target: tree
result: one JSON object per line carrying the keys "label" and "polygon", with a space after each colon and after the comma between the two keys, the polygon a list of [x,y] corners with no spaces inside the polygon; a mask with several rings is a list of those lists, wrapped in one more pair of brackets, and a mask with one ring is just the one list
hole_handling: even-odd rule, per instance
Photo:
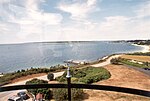
{"label": "tree", "polygon": [[54,79],[54,74],[52,73],[48,73],[47,78],[50,82],[51,81]]}
{"label": "tree", "polygon": [[[58,88],[60,89],[53,89],[53,97],[55,100],[56,101],[66,101],[68,98],[68,93],[67,89],[63,88]],[[83,89],[72,88],[71,91],[71,97],[72,101],[82,101],[83,97]]]}
{"label": "tree", "polygon": [[118,65],[119,63],[119,59],[117,58],[113,58],[109,61],[113,64]]}
{"label": "tree", "polygon": [[149,66],[149,63],[147,62],[144,63],[146,64],[144,65]]}
{"label": "tree", "polygon": [[[39,92],[40,93],[44,95],[44,99],[50,99],[51,97],[51,93],[50,89],[44,88],[40,88],[36,89],[27,89],[28,92],[31,93],[36,96]],[[32,79],[32,80],[26,82],[26,85],[35,84],[48,84],[48,81],[36,79]]]}

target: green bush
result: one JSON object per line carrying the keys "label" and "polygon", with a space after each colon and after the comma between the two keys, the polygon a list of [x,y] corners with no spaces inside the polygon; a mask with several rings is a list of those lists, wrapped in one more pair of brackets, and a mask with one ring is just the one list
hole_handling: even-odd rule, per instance
{"label": "green bush", "polygon": [[120,61],[119,60],[118,58],[113,58],[110,60],[111,64],[113,64],[118,65]]}
{"label": "green bush", "polygon": [[66,78],[62,76],[58,77],[55,79],[60,82],[62,82],[66,81]]}
{"label": "green bush", "polygon": [[54,71],[52,72],[56,71],[55,72],[61,71],[67,68],[61,65],[55,65],[57,66],[52,66],[49,68],[35,68],[31,67],[30,69],[25,70],[21,69],[23,70],[18,70],[18,71],[11,73],[7,73],[3,75],[5,76],[0,77],[0,85],[2,85],[12,82],[10,81],[20,77],[34,74],[41,73],[48,73]]}
{"label": "green bush", "polygon": [[[45,99],[49,100],[52,96],[50,89],[44,88],[40,88],[36,89],[28,89],[26,90],[34,95],[38,94],[39,93],[43,94],[44,95],[44,99]],[[36,79],[32,79],[32,80],[26,82],[26,85],[35,84],[48,84],[48,81]]]}
{"label": "green bush", "polygon": [[[79,69],[71,69],[71,71],[70,69],[72,78],[71,81],[74,82],[80,82],[88,84],[91,83],[97,82],[104,79],[108,79],[111,75],[110,76],[109,70],[108,72],[105,68],[99,67],[101,68],[88,67],[87,68]],[[66,82],[66,77],[65,77],[67,73],[67,71],[62,75],[64,76],[57,77],[56,80],[60,82]]]}
{"label": "green bush", "polygon": [[[68,99],[68,93],[67,89],[63,88],[58,88],[60,89],[54,89],[52,90],[53,94],[53,99],[54,97],[55,101],[64,101]],[[83,96],[83,90],[81,89],[72,88],[71,91],[71,97],[72,101],[78,101],[82,100]]]}
{"label": "green bush", "polygon": [[52,73],[48,73],[47,78],[50,82],[51,81],[54,79],[54,74]]}
{"label": "green bush", "polygon": [[100,81],[101,80],[107,79],[111,76],[108,74],[108,76],[104,76],[104,75],[97,73],[99,74],[89,75],[85,77],[80,79],[79,82],[84,82],[82,83],[88,84]]}
{"label": "green bush", "polygon": [[86,75],[86,73],[80,70],[78,70],[78,71],[74,73],[74,77],[79,78],[85,77]]}

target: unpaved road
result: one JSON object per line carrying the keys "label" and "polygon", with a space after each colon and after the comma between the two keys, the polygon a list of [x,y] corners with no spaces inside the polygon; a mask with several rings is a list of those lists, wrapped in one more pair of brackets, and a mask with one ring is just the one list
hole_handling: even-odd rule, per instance
{"label": "unpaved road", "polygon": [[[16,90],[18,91],[13,91],[1,92],[0,95],[0,101],[7,101],[8,98],[12,96],[17,94],[17,92],[23,91],[21,90]],[[121,55],[116,55],[109,57],[106,61],[96,64],[90,66],[97,67],[104,66],[110,64],[110,60],[113,58],[119,57]],[[23,85],[28,81],[32,79],[28,79],[26,80],[21,81],[17,82],[14,82],[16,83],[5,85],[8,86],[19,85]],[[48,80],[47,77],[47,75],[43,75],[45,76],[33,77],[36,78],[44,80]],[[55,78],[62,75],[64,72],[65,71],[61,72],[54,73],[54,78]],[[32,100],[27,100],[30,101]]]}
{"label": "unpaved road", "polygon": [[[18,91],[14,91],[2,92],[0,94],[0,101],[7,101],[8,98],[12,96],[17,94],[17,92],[23,91],[21,90],[16,90]],[[97,67],[104,66],[110,64],[110,60],[113,58],[119,57],[121,55],[116,55],[109,57],[106,61],[93,65],[90,66]],[[21,81],[13,83],[14,84],[9,84],[5,86],[8,86],[19,85],[23,85],[28,81],[32,79],[27,79],[22,81]],[[44,80],[48,80],[47,77],[47,75],[43,75],[45,76],[33,77],[36,78]],[[64,72],[65,71],[61,72],[54,73],[54,78],[55,78],[62,75]],[[27,100],[30,101],[32,100]]]}
{"label": "unpaved road", "polygon": [[113,58],[117,58],[122,55],[114,55],[110,57],[109,57],[106,61],[92,65],[90,66],[97,67],[105,66],[109,64],[110,64],[110,60]]}
{"label": "unpaved road", "polygon": [[[7,101],[7,99],[14,95],[15,95],[19,92],[22,91],[26,91],[24,90],[15,90],[17,91],[13,91],[1,92],[0,95],[0,101]],[[20,81],[15,83],[6,85],[7,86],[19,85],[23,85],[28,81],[34,78],[31,78],[23,81]],[[33,77],[35,78],[44,80],[48,80],[47,77],[47,75],[43,75],[45,76]],[[62,75],[64,72],[65,71],[61,72],[54,73],[54,78],[55,78]],[[30,100],[25,100],[28,101],[32,101],[32,99],[28,99]]]}
{"label": "unpaved road", "polygon": [[[111,68],[114,67],[115,66],[107,66],[106,65],[110,64],[110,60],[113,58],[116,58],[122,55],[115,55],[110,57],[105,61],[97,64],[92,65],[90,66],[96,67],[106,66],[106,67],[104,68],[106,68],[110,71],[113,76],[109,79],[105,81],[105,80],[102,82],[98,82],[98,84],[108,84],[108,85],[110,84],[116,86],[118,86],[129,87],[131,86],[131,89],[133,86],[133,88],[135,87],[136,88],[134,85],[136,84],[136,82],[132,83],[132,85],[128,86],[124,85],[119,85],[122,84],[126,84],[125,81],[123,81],[119,82],[118,81],[119,80],[128,80],[128,79],[129,78],[124,79],[121,79],[121,78],[117,79],[116,77],[119,77],[118,74],[123,74],[128,76],[130,77],[134,77],[133,76],[129,76],[130,75],[128,74],[135,74],[132,72],[127,74],[126,73],[128,72],[126,71],[121,71],[123,67],[120,68],[120,67]],[[17,90],[19,91],[14,91],[4,92],[0,93],[0,101],[7,101],[7,99],[11,96],[15,95],[18,92],[22,90]],[[26,83],[26,81],[30,80],[32,79],[28,79],[26,80],[25,80],[11,84],[10,84],[6,86],[18,85],[22,85]],[[62,75],[64,72],[65,71],[61,72],[54,73],[54,78],[55,78]],[[95,99],[96,95],[97,94],[93,93],[92,97],[90,97],[91,98],[85,101],[93,101]],[[33,77],[36,78],[46,80],[47,80],[47,75],[43,75],[45,76]],[[146,86],[143,87],[142,85],[141,89],[142,89],[144,88],[144,89],[149,90],[150,88],[146,88],[145,87],[149,87],[149,83],[148,84],[148,86],[147,83],[146,82]],[[135,73],[136,79],[142,78],[140,77],[142,76],[138,76],[138,78]],[[101,100],[104,101],[112,101],[114,100],[110,100],[106,99],[108,100]],[[141,80],[137,83],[139,84],[141,84]],[[90,93],[88,90],[89,94],[91,96],[91,91]],[[129,84],[131,82],[130,79],[129,79]],[[135,78],[131,79],[134,81]],[[99,98],[100,96],[98,95],[97,97]],[[149,81],[150,83],[150,81],[148,79],[148,83]],[[94,101],[98,101],[100,100],[96,100]],[[114,83],[114,84],[112,84],[110,83]],[[115,71],[112,70],[117,70]],[[133,70],[128,70],[131,71]],[[136,72],[139,73],[141,72]],[[119,83],[115,83],[116,82],[117,82]],[[105,94],[108,95],[110,94]],[[30,101],[32,100],[27,100]],[[124,70],[126,70],[125,68]],[[121,77],[123,78],[125,77]],[[138,86],[137,89],[138,88],[139,88]],[[104,93],[106,93],[105,91]],[[121,94],[120,96],[122,96]],[[102,95],[101,97],[103,97]],[[125,101],[127,101],[126,99]],[[146,99],[145,101],[147,101]]]}
{"label": "unpaved road", "polygon": [[[0,95],[0,101],[7,101],[8,98],[12,96],[17,94],[17,92],[23,91],[21,90],[16,90],[18,91],[13,91],[1,92]],[[106,61],[96,64],[90,66],[97,67],[104,66],[110,64],[110,60],[113,58],[116,58],[120,56],[121,55],[116,55],[109,57]],[[32,79],[27,79],[22,81],[21,81],[13,83],[14,84],[9,84],[5,86],[8,86],[19,85],[23,85],[28,81]],[[36,78],[44,80],[48,80],[47,77],[47,75],[43,75],[45,76],[33,77]],[[61,72],[54,73],[54,78],[55,78],[62,75],[64,72],[65,71]],[[32,99],[28,100],[28,101],[32,101],[30,100]]]}

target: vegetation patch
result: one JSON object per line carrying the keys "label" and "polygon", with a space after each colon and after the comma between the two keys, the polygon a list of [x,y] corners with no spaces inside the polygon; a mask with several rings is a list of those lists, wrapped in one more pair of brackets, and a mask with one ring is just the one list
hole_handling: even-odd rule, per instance
{"label": "vegetation patch", "polygon": [[[48,100],[52,98],[52,93],[50,89],[44,88],[39,88],[35,89],[27,89],[28,92],[33,94],[35,96],[39,93],[43,95],[44,95],[44,99]],[[26,82],[26,85],[39,84],[48,84],[48,81],[36,79],[32,79],[32,80]]]}
{"label": "vegetation patch", "polygon": [[[98,81],[110,78],[110,75],[111,77],[109,70],[108,72],[105,68],[99,67],[100,68],[90,67],[92,66],[80,69],[73,69],[73,67],[70,71],[72,77],[71,81],[74,82],[89,84],[91,83],[98,82]],[[57,81],[62,82],[66,82],[66,77],[67,71],[61,76],[56,78]]]}
{"label": "vegetation patch", "polygon": [[[66,101],[68,98],[68,90],[65,88],[52,89],[48,88],[50,89],[46,88],[39,88],[35,89],[27,89],[27,90],[29,93],[34,95],[35,97],[37,94],[41,94],[43,95],[43,99],[46,99],[44,100],[49,101],[51,99],[55,99],[55,101]],[[84,95],[83,90],[83,89],[72,88],[71,91],[71,93],[72,101],[79,101],[83,99],[83,93]],[[41,84],[48,84],[48,81],[37,79],[33,79],[31,80],[26,82],[26,85]]]}
{"label": "vegetation patch", "polygon": [[142,45],[150,45],[150,40],[130,40],[126,42],[131,42],[135,44]]}
{"label": "vegetation patch", "polygon": [[110,60],[111,64],[118,65],[120,64],[120,60],[122,59],[119,58],[113,58]]}
{"label": "vegetation patch", "polygon": [[52,66],[49,68],[35,68],[31,67],[30,69],[24,70],[24,69],[16,71],[12,73],[7,73],[3,75],[5,76],[1,76],[0,79],[0,85],[8,84],[9,83],[13,80],[17,78],[19,78],[25,76],[34,74],[43,73],[56,72],[61,71],[66,69],[67,68],[61,65],[55,65],[57,66]]}
{"label": "vegetation patch", "polygon": [[150,63],[148,62],[132,62],[132,60],[130,59],[122,59],[120,62],[124,64],[125,64],[137,67],[142,68],[150,68]]}
{"label": "vegetation patch", "polygon": [[[53,99],[54,97],[55,101],[67,101],[68,97],[68,90],[64,88],[57,88],[59,89],[54,89],[52,90],[53,94]],[[83,99],[83,93],[84,95],[83,89],[72,88],[71,91],[71,100],[74,101],[82,101]]]}
{"label": "vegetation patch", "polygon": [[51,81],[54,79],[54,74],[52,73],[48,73],[47,78],[50,82]]}
{"label": "vegetation patch", "polygon": [[111,63],[114,64],[118,65],[119,64],[124,64],[137,67],[142,68],[150,68],[150,63],[148,62],[143,62],[130,59],[120,58],[121,57],[117,58],[111,59]]}
{"label": "vegetation patch", "polygon": [[134,53],[130,53],[126,55],[133,55],[146,56],[150,56],[150,52],[144,52],[146,53],[140,52],[136,52]]}

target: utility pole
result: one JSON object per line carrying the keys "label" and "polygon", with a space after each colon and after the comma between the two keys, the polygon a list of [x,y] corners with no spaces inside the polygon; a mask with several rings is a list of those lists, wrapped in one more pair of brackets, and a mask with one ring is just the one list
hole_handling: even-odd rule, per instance
{"label": "utility pole", "polygon": [[71,77],[70,70],[69,66],[68,66],[66,78],[67,78],[68,90],[68,101],[71,101]]}

